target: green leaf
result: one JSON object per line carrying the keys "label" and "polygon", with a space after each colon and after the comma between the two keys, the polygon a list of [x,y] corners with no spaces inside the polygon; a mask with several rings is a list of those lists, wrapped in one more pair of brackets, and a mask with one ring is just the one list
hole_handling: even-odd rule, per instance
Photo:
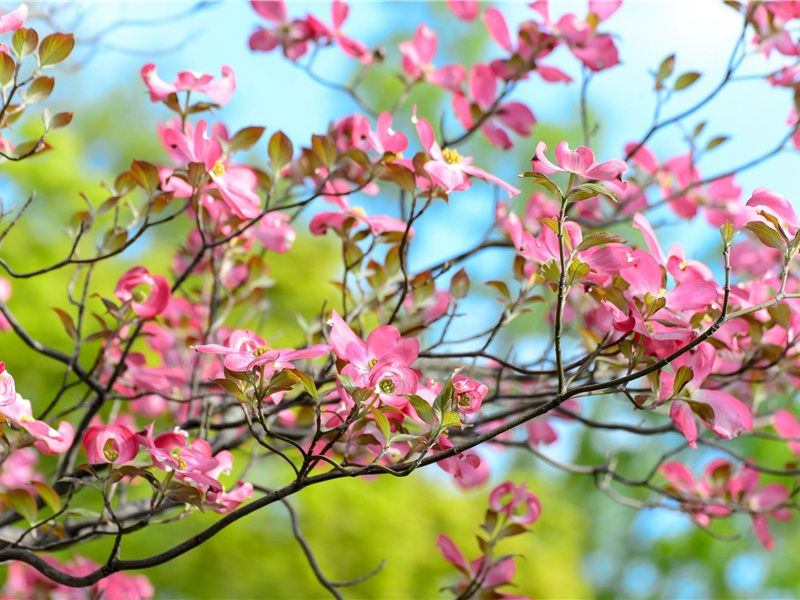
{"label": "green leaf", "polygon": [[54,33],[44,38],[39,47],[39,63],[41,67],[44,67],[56,64],[66,59],[74,48],[75,42],[73,34]]}
{"label": "green leaf", "polygon": [[43,76],[35,79],[26,90],[23,95],[24,101],[28,104],[32,104],[40,102],[46,99],[51,93],[54,87],[54,79],[51,77]]}
{"label": "green leaf", "polygon": [[232,152],[248,150],[254,146],[259,140],[265,131],[265,127],[250,126],[252,127],[246,127],[236,132],[228,144],[228,150]]}
{"label": "green leaf", "polygon": [[40,496],[47,506],[55,513],[59,511],[61,507],[61,500],[59,496],[47,483],[38,481],[33,481],[32,484],[38,491]]}
{"label": "green leaf", "polygon": [[228,379],[222,378],[218,378],[213,380],[217,385],[228,393],[236,398],[242,402],[246,402],[247,399],[246,396],[237,383]]}
{"label": "green leaf", "polygon": [[416,178],[413,172],[407,168],[401,165],[393,163],[386,163],[382,165],[386,173],[385,178],[393,182],[412,197],[416,191]]}
{"label": "green leaf", "polygon": [[726,246],[730,245],[736,233],[730,221],[726,221],[724,225],[720,227],[720,232],[723,242]]}
{"label": "green leaf", "polygon": [[0,85],[4,86],[9,83],[12,79],[16,68],[16,64],[12,58],[7,54],[3,52],[0,52]]}
{"label": "green leaf", "polygon": [[575,202],[587,199],[599,195],[604,196],[617,203],[621,202],[620,201],[617,195],[602,184],[597,182],[588,182],[575,187],[569,193],[566,198],[568,202]]}
{"label": "green leaf", "polygon": [[598,232],[590,235],[583,239],[576,249],[578,252],[600,245],[614,243],[624,244],[628,241],[626,239],[616,234],[609,232]]}
{"label": "green leaf", "polygon": [[268,144],[268,155],[272,163],[273,169],[277,172],[291,162],[293,155],[293,146],[291,141],[282,131],[277,131],[272,135]]}
{"label": "green leaf", "polygon": [[766,246],[783,251],[784,249],[784,243],[782,238],[779,233],[764,223],[762,222],[755,221],[753,222],[747,223],[745,227],[757,236],[760,241]]}
{"label": "green leaf", "polygon": [[441,421],[443,417],[449,409],[451,407],[454,393],[454,388],[452,382],[452,377],[447,379],[447,381],[440,392],[434,400],[433,407],[434,414],[439,421]]}
{"label": "green leaf", "polygon": [[510,292],[507,285],[501,281],[494,280],[490,281],[486,281],[486,285],[491,287],[498,291],[501,295],[505,297],[506,299],[511,300]]}
{"label": "green leaf", "polygon": [[160,180],[157,167],[149,162],[134,160],[131,166],[131,173],[135,181],[147,192],[149,196],[153,195],[160,185]]}
{"label": "green leaf", "polygon": [[458,413],[454,411],[449,411],[444,414],[440,425],[442,429],[452,426],[457,425],[461,426],[461,419]]}
{"label": "green leaf", "polygon": [[378,409],[374,406],[370,406],[369,409],[381,434],[382,434],[387,442],[390,438],[391,434],[391,430],[389,422],[385,415]]}
{"label": "green leaf", "polygon": [[716,137],[709,141],[706,147],[706,151],[709,151],[713,149],[726,142],[730,138],[726,135],[722,135]]}
{"label": "green leaf", "polygon": [[49,130],[58,129],[69,125],[73,118],[73,112],[62,112],[51,116],[49,115],[45,122],[45,127]]}
{"label": "green leaf", "polygon": [[336,159],[336,148],[333,142],[329,137],[316,134],[312,135],[312,144],[311,148],[313,152],[323,165],[330,168],[334,163]]}
{"label": "green leaf", "polygon": [[692,85],[700,78],[701,74],[696,72],[686,72],[679,76],[676,81],[674,85],[674,90],[679,91],[687,88]]}
{"label": "green leaf", "polygon": [[434,424],[435,418],[432,407],[424,399],[417,395],[413,394],[409,394],[405,396],[409,401],[416,412],[423,421],[430,425]]}
{"label": "green leaf", "polygon": [[19,28],[14,34],[12,38],[12,51],[17,58],[20,59],[32,53],[35,49],[38,43],[38,35],[35,30],[26,28]]}
{"label": "green leaf", "polygon": [[685,365],[680,367],[675,375],[673,386],[673,397],[679,395],[680,393],[687,384],[691,382],[694,376],[693,370]]}
{"label": "green leaf", "polygon": [[469,277],[464,267],[462,267],[451,279],[449,288],[450,296],[456,300],[462,299],[468,295],[470,283]]}
{"label": "green leaf", "polygon": [[538,184],[546,188],[552,195],[555,199],[559,200],[562,198],[561,189],[547,177],[541,174],[532,172],[527,172],[519,176],[523,178],[531,178]]}
{"label": "green leaf", "polygon": [[13,489],[6,492],[4,496],[12,508],[18,512],[22,516],[31,524],[35,522],[38,510],[35,500],[29,492],[23,489]]}
{"label": "green leaf", "polygon": [[295,369],[292,373],[297,377],[304,388],[314,399],[318,399],[318,393],[317,388],[313,379],[309,375],[302,371]]}
{"label": "green leaf", "polygon": [[675,54],[671,54],[664,59],[659,66],[656,76],[656,89],[662,89],[663,85],[663,81],[667,79],[673,72],[675,63]]}
{"label": "green leaf", "polygon": [[538,217],[537,220],[543,225],[549,228],[555,235],[559,235],[559,225],[558,220],[551,217]]}
{"label": "green leaf", "polygon": [[714,421],[714,410],[710,405],[703,403],[689,400],[688,403],[693,412],[702,420],[705,422],[713,425]]}

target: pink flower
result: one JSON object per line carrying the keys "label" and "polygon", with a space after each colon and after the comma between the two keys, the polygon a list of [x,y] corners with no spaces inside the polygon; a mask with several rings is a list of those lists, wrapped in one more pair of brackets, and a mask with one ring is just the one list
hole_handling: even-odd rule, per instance
{"label": "pink flower", "polygon": [[520,190],[512,186],[495,176],[478,167],[472,165],[472,157],[464,157],[454,148],[448,148],[442,149],[436,141],[431,125],[425,118],[416,118],[416,106],[413,119],[419,137],[425,150],[431,158],[424,164],[424,168],[435,184],[440,186],[448,193],[468,189],[471,185],[468,175],[475,176],[497,185],[508,192],[509,198],[519,194]]}
{"label": "pink flower", "polygon": [[378,117],[376,131],[369,129],[366,134],[367,140],[374,150],[380,154],[388,152],[396,154],[400,154],[407,148],[408,142],[406,136],[402,132],[398,132],[392,129],[392,117],[390,113],[386,112],[382,112]]}
{"label": "pink flower", "polygon": [[222,67],[220,80],[214,81],[213,75],[188,71],[183,71],[178,74],[176,79],[172,84],[168,84],[158,76],[155,64],[149,63],[142,67],[140,74],[149,91],[151,101],[158,102],[170,94],[180,91],[193,91],[205,94],[214,102],[220,105],[226,104],[231,98],[236,86],[235,74],[232,68],[226,65]]}
{"label": "pink flower", "polygon": [[[231,164],[217,139],[206,137],[207,123],[203,120],[199,120],[193,132],[189,127],[185,132],[181,130],[179,122],[161,131],[161,136],[164,143],[171,151],[171,155],[179,162],[199,162],[203,164],[211,180],[225,203],[239,218],[248,219],[259,217],[261,200],[256,192],[257,184],[256,174],[250,168]],[[211,131],[219,135],[223,133],[219,129]]]}
{"label": "pink flower", "polygon": [[[670,408],[670,417],[692,447],[696,447],[698,434],[695,415],[699,418],[703,425],[724,439],[730,439],[753,427],[752,415],[749,408],[731,394],[722,390],[704,389],[700,387],[711,373],[716,355],[714,348],[708,342],[703,342],[695,349],[676,359],[671,363],[675,372],[684,365],[692,369],[693,376],[683,390],[686,399],[680,397],[673,398]],[[669,398],[673,393],[674,376],[662,370],[660,399]]]}
{"label": "pink flower", "polygon": [[447,536],[443,534],[439,534],[437,541],[437,545],[443,557],[465,575],[471,575],[471,569],[469,563],[455,543]]}
{"label": "pink flower", "polygon": [[732,510],[725,505],[724,493],[731,469],[730,463],[723,459],[717,459],[708,463],[704,470],[701,478],[696,480],[690,470],[684,465],[678,462],[669,462],[662,465],[659,470],[677,494],[681,495],[680,501],[685,510],[691,515],[692,520],[702,527],[709,527],[712,517],[721,517],[729,515]]}
{"label": "pink flower", "polygon": [[64,421],[59,423],[58,429],[54,429],[45,423],[34,419],[30,402],[17,393],[14,401],[7,404],[0,404],[0,414],[24,429],[37,441],[33,444],[39,451],[48,454],[57,454],[66,451],[72,444],[74,437],[74,430],[70,422]]}
{"label": "pink flower", "polygon": [[136,434],[123,424],[113,424],[108,426],[100,425],[94,425],[87,428],[82,437],[82,442],[86,450],[90,464],[111,463],[119,465],[128,463],[136,457],[139,447]]}
{"label": "pink flower", "polygon": [[[454,477],[456,484],[465,489],[473,489],[485,484],[490,475],[487,463],[475,452],[469,450],[449,457],[436,463],[440,468]],[[454,446],[445,436],[440,436],[434,448],[439,451],[448,450]]]}
{"label": "pink flower", "polygon": [[413,80],[422,79],[430,82],[452,92],[460,91],[461,84],[466,78],[466,71],[462,65],[454,64],[437,69],[433,65],[433,59],[436,53],[437,45],[437,37],[435,32],[423,23],[416,29],[413,40],[401,42],[398,46],[403,57],[402,63],[404,72]]}
{"label": "pink flower", "polygon": [[479,5],[477,0],[447,0],[447,4],[451,11],[460,19],[466,21],[471,21],[475,19],[479,12]]}
{"label": "pink flower", "polygon": [[220,505],[211,509],[220,514],[225,514],[233,510],[246,500],[253,496],[254,492],[253,485],[247,482],[237,482],[236,487],[232,490],[217,495],[211,494],[209,499],[213,504]]}
{"label": "pink flower", "polygon": [[774,483],[758,488],[759,472],[745,464],[738,476],[731,478],[727,487],[731,496],[743,504],[750,511],[755,534],[764,547],[768,550],[774,549],[774,541],[769,530],[767,515],[782,521],[789,520],[792,515],[791,510],[783,505],[790,499],[790,491],[780,484]]}
{"label": "pink flower", "polygon": [[251,0],[251,6],[259,15],[275,24],[275,28],[269,29],[260,26],[250,37],[248,43],[251,50],[269,52],[279,45],[283,48],[284,55],[288,58],[295,61],[306,53],[308,49],[308,42],[312,37],[311,29],[305,20],[295,19],[290,21],[287,16],[286,3],[282,0]]}
{"label": "pink flower", "polygon": [[476,413],[480,408],[482,401],[488,392],[488,387],[484,384],[475,381],[465,376],[460,375],[452,378],[452,382],[454,389],[454,397],[458,410],[467,416]]}
{"label": "pink flower", "polygon": [[[4,303],[8,301],[11,295],[11,286],[9,282],[4,278],[0,277],[0,302]],[[0,331],[9,330],[11,327],[4,315],[0,314]]]}
{"label": "pink flower", "polygon": [[[145,267],[138,266],[130,269],[120,278],[114,291],[114,295],[122,302],[131,302],[131,308],[137,314],[145,319],[153,318],[165,310],[170,300],[171,291],[169,282],[162,275],[151,275]],[[150,286],[149,292],[145,292],[138,286]]]}
{"label": "pink flower", "polygon": [[790,450],[795,456],[800,456],[800,426],[795,416],[790,412],[784,409],[778,410],[772,417],[771,423],[781,437],[793,439],[787,444]]}
{"label": "pink flower", "polygon": [[468,130],[473,128],[475,123],[472,115],[494,111],[494,117],[485,120],[480,129],[489,142],[496,146],[507,149],[512,146],[511,140],[506,132],[494,123],[495,119],[521,136],[529,136],[536,119],[528,106],[520,102],[507,102],[494,107],[497,92],[496,85],[496,77],[489,65],[477,64],[471,68],[469,80],[469,99],[459,91],[452,98],[453,109],[463,127]]}
{"label": "pink flower", "polygon": [[214,458],[211,447],[204,439],[195,439],[190,442],[188,434],[181,430],[163,433],[153,438],[153,423],[145,428],[144,434],[137,434],[139,441],[151,455],[153,462],[159,469],[172,469],[178,479],[192,481],[198,484],[210,497],[223,492],[222,486],[216,478],[221,467],[225,468],[226,464],[221,464],[220,457],[230,461],[230,454],[221,452]]}
{"label": "pink flower", "polygon": [[226,340],[225,345],[215,344],[207,344],[190,346],[194,350],[201,353],[224,355],[224,367],[236,372],[248,371],[263,364],[266,368],[266,373],[270,375],[281,370],[295,368],[291,361],[322,356],[330,352],[330,347],[322,344],[299,350],[291,349],[273,349],[265,341],[250,330],[234,330]]}
{"label": "pink flower", "polygon": [[489,499],[489,504],[495,512],[505,514],[510,521],[525,526],[532,524],[538,519],[541,513],[541,505],[536,495],[526,489],[525,483],[517,486],[510,481],[506,481],[495,488],[491,493]]}
{"label": "pink flower", "polygon": [[622,174],[627,171],[627,164],[622,160],[614,159],[601,163],[595,162],[594,154],[588,147],[579,146],[575,151],[571,151],[566,141],[558,143],[555,153],[558,165],[553,164],[545,155],[547,147],[543,141],[537,144],[535,155],[531,160],[532,169],[536,173],[547,175],[559,172],[573,173],[589,180],[604,182],[611,191],[620,194],[626,189],[626,185],[622,180]]}
{"label": "pink flower", "polygon": [[347,4],[341,0],[334,0],[331,9],[333,28],[329,28],[312,15],[307,15],[307,21],[313,33],[319,36],[327,37],[336,41],[344,53],[359,60],[363,64],[367,65],[372,63],[372,55],[365,45],[361,42],[347,36],[342,31],[342,27],[349,13],[349,8]]}
{"label": "pink flower", "polygon": [[331,327],[329,337],[331,348],[338,358],[350,364],[342,372],[353,377],[357,384],[368,381],[371,370],[383,360],[385,365],[390,362],[406,367],[410,366],[417,358],[419,350],[419,341],[415,338],[402,338],[397,328],[389,325],[380,326],[372,331],[368,336],[366,342],[357,336],[334,309],[328,323]]}
{"label": "pink flower", "polygon": [[5,368],[4,362],[0,361],[0,406],[7,405],[14,402],[16,399],[16,393],[14,380],[10,373]]}
{"label": "pink flower", "polygon": [[755,207],[771,216],[776,217],[788,231],[789,234],[793,236],[800,228],[800,220],[790,202],[781,196],[763,187],[759,187],[754,190],[752,195],[745,205],[749,207]]}
{"label": "pink flower", "polygon": [[[368,215],[359,207],[350,207],[345,205],[343,212],[321,212],[314,216],[309,225],[310,232],[315,235],[324,235],[330,227],[341,234],[347,229],[351,229],[358,221],[365,223],[373,234],[378,235],[391,232],[404,233],[407,227],[407,222],[387,215],[378,215],[372,216]],[[409,228],[408,237],[413,237],[414,233],[413,228]]]}
{"label": "pink flower", "polygon": [[21,3],[15,10],[9,12],[4,15],[0,11],[0,34],[6,33],[10,31],[15,31],[21,28],[24,24],[28,17],[28,8],[25,3]]}

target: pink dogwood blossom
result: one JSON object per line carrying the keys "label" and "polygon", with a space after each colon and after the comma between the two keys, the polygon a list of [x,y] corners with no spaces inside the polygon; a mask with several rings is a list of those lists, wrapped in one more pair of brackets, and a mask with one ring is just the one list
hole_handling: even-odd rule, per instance
{"label": "pink dogwood blossom", "polygon": [[[170,300],[171,290],[169,282],[162,275],[151,275],[145,267],[137,266],[128,270],[119,280],[114,291],[114,295],[123,302],[130,302],[132,310],[140,316],[146,319],[154,318],[165,310]],[[140,286],[149,286],[149,291],[144,292]]]}
{"label": "pink dogwood blossom", "polygon": [[87,428],[82,437],[82,442],[85,448],[90,464],[104,463],[125,464],[133,460],[137,455],[139,448],[136,434],[123,424],[113,424],[108,426],[100,425],[94,425]]}
{"label": "pink dogwood blossom", "polygon": [[583,177],[588,180],[604,182],[609,189],[619,194],[625,190],[626,185],[622,180],[622,174],[627,171],[627,164],[622,160],[614,159],[601,163],[596,163],[593,151],[587,147],[581,145],[574,151],[570,150],[568,143],[564,140],[558,144],[555,153],[558,164],[552,163],[544,154],[547,150],[546,144],[541,141],[537,144],[535,154],[531,161],[533,172],[545,175],[562,172],[571,173]]}
{"label": "pink dogwood blossom", "polygon": [[151,101],[157,102],[162,100],[171,93],[176,93],[180,91],[192,91],[204,94],[217,104],[223,105],[229,102],[236,87],[236,80],[234,71],[230,66],[224,65],[221,70],[221,77],[215,81],[213,75],[189,71],[180,71],[172,84],[168,84],[158,76],[156,65],[151,62],[143,66],[140,73],[143,81],[148,88]]}

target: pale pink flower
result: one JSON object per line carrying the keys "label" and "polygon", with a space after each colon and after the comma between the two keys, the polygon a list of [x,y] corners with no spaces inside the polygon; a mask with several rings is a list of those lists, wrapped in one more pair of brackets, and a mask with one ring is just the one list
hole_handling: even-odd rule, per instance
{"label": "pale pink flower", "polygon": [[425,118],[416,118],[416,106],[413,119],[419,137],[426,152],[430,155],[430,160],[425,163],[424,168],[435,184],[440,186],[447,192],[467,190],[471,186],[470,175],[495,184],[507,191],[508,195],[512,197],[521,193],[519,189],[515,188],[499,178],[478,167],[472,165],[472,157],[464,157],[454,148],[448,148],[442,149],[436,141],[431,125]]}
{"label": "pale pink flower", "polygon": [[558,165],[552,163],[544,154],[547,150],[545,143],[540,141],[537,145],[535,155],[531,160],[532,170],[536,173],[547,175],[562,172],[572,173],[593,181],[599,181],[605,183],[609,189],[616,193],[622,193],[627,186],[622,180],[622,174],[627,171],[627,164],[619,159],[614,159],[601,163],[596,163],[594,154],[590,148],[581,145],[574,151],[570,150],[568,143],[564,140],[558,144],[555,153]]}
{"label": "pale pink flower", "polygon": [[236,86],[235,73],[230,66],[224,65],[221,70],[221,77],[215,81],[213,75],[189,71],[179,72],[173,84],[168,84],[158,76],[155,63],[148,63],[142,67],[140,74],[149,91],[151,100],[155,102],[160,101],[170,94],[182,91],[192,91],[204,94],[217,104],[223,105],[230,101]]}
{"label": "pale pink flower", "polygon": [[6,33],[10,31],[15,31],[21,28],[27,19],[29,13],[27,4],[21,3],[17,8],[3,15],[0,11],[0,34]]}

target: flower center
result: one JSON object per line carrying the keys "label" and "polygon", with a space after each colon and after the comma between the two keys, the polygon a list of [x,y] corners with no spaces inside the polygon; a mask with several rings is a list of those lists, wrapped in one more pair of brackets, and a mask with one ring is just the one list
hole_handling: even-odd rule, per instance
{"label": "flower center", "polygon": [[177,461],[178,465],[178,469],[182,471],[187,469],[187,465],[186,461],[180,456],[181,449],[175,447],[170,453],[173,458]]}
{"label": "flower center", "polygon": [[271,349],[269,345],[263,345],[253,350],[253,353],[254,357],[258,357],[266,353],[267,352]]}
{"label": "flower center", "polygon": [[394,393],[396,389],[395,383],[390,379],[387,378],[380,381],[379,383],[379,387],[382,393],[389,394]]}
{"label": "flower center", "polygon": [[377,363],[378,362],[376,358],[373,358],[368,361],[368,367],[370,368],[374,367]]}
{"label": "flower center", "polygon": [[213,166],[211,170],[211,173],[216,176],[220,177],[224,175],[226,171],[224,165],[220,159],[218,159]]}
{"label": "flower center", "polygon": [[119,457],[119,453],[113,446],[113,439],[108,439],[104,445],[103,450],[103,454],[109,462],[114,462]]}
{"label": "flower center", "polygon": [[446,148],[442,150],[442,154],[444,159],[447,164],[457,164],[462,161],[462,157],[457,149],[451,148]]}

